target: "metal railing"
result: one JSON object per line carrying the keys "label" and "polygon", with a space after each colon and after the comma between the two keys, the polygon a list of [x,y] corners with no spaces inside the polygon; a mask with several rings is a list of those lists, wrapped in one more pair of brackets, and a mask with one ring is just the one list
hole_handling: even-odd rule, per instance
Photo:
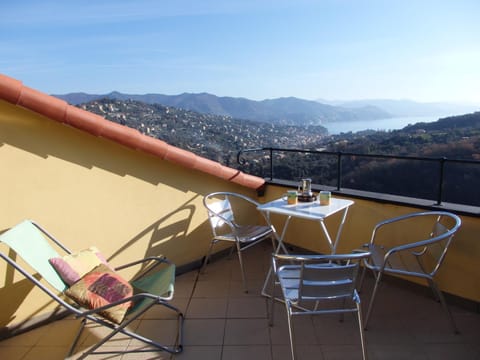
{"label": "metal railing", "polygon": [[[324,167],[329,167],[329,172],[323,172],[323,178],[312,181],[320,185],[328,185],[338,190],[345,189],[351,189],[371,191],[365,183],[362,187],[361,180],[355,184],[355,172],[369,166],[366,161],[375,162],[375,171],[370,171],[367,176],[381,178],[375,182],[378,186],[383,180],[381,192],[397,195],[428,199],[436,202],[436,205],[441,205],[445,201],[476,206],[480,206],[480,161],[472,160],[425,157],[415,156],[404,156],[373,154],[364,154],[348,152],[335,152],[327,151],[265,147],[241,150],[237,155],[237,161],[244,169],[249,163],[247,157],[253,155],[252,160],[258,161],[259,153],[263,153],[261,165],[244,170],[272,181],[275,179],[297,181],[299,176],[313,177],[308,173],[308,167],[312,168],[311,163],[321,161]],[[277,170],[281,165],[284,169],[289,154],[297,159],[290,161],[290,168],[296,168],[295,161],[302,167],[307,169],[303,174],[298,173],[298,177],[292,175],[292,171],[288,174],[282,173]],[[390,180],[381,173],[386,169],[392,170],[394,167],[399,175],[390,174]],[[418,164],[409,168],[405,165],[400,166],[400,162],[412,164]],[[411,181],[406,180],[403,184],[399,177],[407,178],[411,177]],[[353,161],[357,163],[346,166],[346,160]],[[328,184],[323,183],[327,179],[334,183]],[[350,180],[348,186],[344,186],[346,179]],[[383,185],[398,189],[385,189]],[[348,175],[345,175],[345,167],[348,167]],[[385,161],[388,163],[382,165],[379,161]],[[446,184],[450,187],[446,191]],[[401,190],[402,185],[407,188]],[[324,158],[329,158],[328,162]],[[351,187],[354,182],[355,187]]]}

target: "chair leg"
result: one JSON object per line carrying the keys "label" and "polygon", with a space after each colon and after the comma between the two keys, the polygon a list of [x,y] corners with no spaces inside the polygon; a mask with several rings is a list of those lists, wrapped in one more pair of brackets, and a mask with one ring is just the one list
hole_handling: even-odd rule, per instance
{"label": "chair leg", "polygon": [[272,244],[272,252],[273,254],[276,250],[276,238],[274,236],[270,236],[270,237]]}
{"label": "chair leg", "polygon": [[[269,325],[273,327],[274,321],[275,301],[276,301],[275,297],[275,293],[276,275],[273,269],[274,269],[274,261],[272,257],[272,263],[268,273],[267,280],[268,282],[268,277],[272,276],[271,277],[271,285],[270,302],[271,300],[270,312]],[[265,288],[265,284],[264,284],[264,290]],[[268,296],[267,298],[267,303],[268,301]]]}
{"label": "chair leg", "polygon": [[361,267],[361,273],[359,282],[357,288],[359,293],[360,293],[362,289],[365,276],[366,270],[367,269],[365,265]]}
{"label": "chair leg", "polygon": [[236,249],[236,248],[235,246],[231,246],[229,252],[228,257],[229,261],[232,257],[233,252],[234,254],[234,249]]}
{"label": "chair leg", "polygon": [[451,326],[455,334],[459,334],[460,333],[457,327],[451,312],[447,304],[444,296],[440,289],[438,287],[436,283],[431,279],[427,279],[429,284],[432,289],[432,290],[437,297],[441,304],[443,309],[445,312],[449,320]]}
{"label": "chair leg", "polygon": [[382,275],[382,274],[383,273],[379,272],[378,273],[374,273],[375,275],[375,283],[370,300],[367,313],[364,324],[364,330],[367,330],[368,325],[373,307],[373,306],[380,283]]}
{"label": "chair leg", "polygon": [[200,270],[200,273],[204,273],[207,266],[210,255],[214,245],[214,241],[212,240],[210,244],[209,248],[206,255],[202,266]]}
{"label": "chair leg", "polygon": [[[117,334],[120,333],[126,334],[132,336],[133,334],[125,328],[127,326],[137,318],[133,318],[124,322],[120,325],[115,327],[110,333],[99,341],[92,347],[87,351],[82,354],[78,359],[79,360],[83,359],[90,355],[98,353],[96,354],[102,353],[100,352],[95,351],[99,348],[109,340]],[[139,338],[143,338],[138,335],[134,334],[137,336],[133,336],[139,340],[142,340]]]}
{"label": "chair leg", "polygon": [[366,360],[367,358],[366,342],[365,339],[364,328],[362,316],[362,313],[361,304],[359,300],[357,303],[356,301],[357,310],[357,314],[359,327],[362,350],[362,352],[363,360]]}
{"label": "chair leg", "polygon": [[[344,322],[345,314],[345,312],[340,312],[339,322],[340,320],[340,322]],[[342,308],[345,308],[346,300],[346,299],[345,297],[342,301]],[[316,310],[318,305],[317,306],[318,302],[317,300],[317,303],[315,307],[315,311]]]}
{"label": "chair leg", "polygon": [[66,358],[69,359],[72,355],[82,334],[86,324],[87,319],[85,318],[83,318],[80,323],[80,327],[79,328],[72,344],[70,347],[69,351],[67,354]]}
{"label": "chair leg", "polygon": [[289,330],[290,345],[291,351],[292,360],[295,360],[295,341],[293,325],[292,318],[291,310],[291,306],[288,301],[284,301],[287,309],[287,318]]}
{"label": "chair leg", "polygon": [[240,265],[242,280],[245,294],[246,293],[248,293],[248,290],[246,277],[245,272],[241,250],[240,243],[238,242],[236,242],[237,252]]}
{"label": "chair leg", "polygon": [[[102,354],[120,354],[144,352],[151,352],[164,351],[173,354],[177,354],[183,352],[183,337],[184,315],[178,308],[168,303],[160,303],[152,302],[150,305],[140,311],[138,315],[125,321],[120,325],[114,327],[106,326],[112,330],[112,331],[93,346],[77,358],[79,360],[84,359],[91,355]],[[127,329],[127,326],[136,320],[154,305],[161,305],[165,306],[176,313],[177,317],[177,344],[173,346],[169,346],[163,345],[153,340],[131,331]],[[96,350],[98,349],[116,335],[121,333],[142,342],[154,348],[155,349],[148,349],[136,350],[138,349],[119,351],[114,350],[98,351]],[[106,324],[103,320],[96,319],[95,323]]]}
{"label": "chair leg", "polygon": [[[275,318],[274,314],[275,308],[275,304],[274,289],[272,289],[272,294],[270,298],[270,303],[271,301],[270,308],[269,321],[269,325],[271,328],[274,324],[274,318]],[[268,304],[268,297],[267,299],[267,306]]]}

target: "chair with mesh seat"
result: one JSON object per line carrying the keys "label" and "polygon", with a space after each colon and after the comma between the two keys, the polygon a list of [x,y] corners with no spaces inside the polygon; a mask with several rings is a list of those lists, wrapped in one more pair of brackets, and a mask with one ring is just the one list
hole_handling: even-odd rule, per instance
{"label": "chair with mesh seat", "polygon": [[[0,257],[57,303],[66,315],[71,314],[81,320],[79,331],[73,341],[66,358],[70,357],[78,347],[80,336],[88,323],[96,323],[110,331],[94,345],[81,354],[77,359],[82,359],[90,355],[120,353],[165,351],[174,354],[182,352],[183,314],[170,303],[174,296],[175,265],[162,256],[153,256],[129,263],[113,269],[100,254],[83,251],[74,253],[39,225],[28,219],[0,234],[0,242],[8,247],[8,251],[0,253]],[[130,324],[154,306],[161,306],[172,312],[177,320],[175,345],[163,345],[128,328]],[[101,346],[118,334],[122,334],[145,344],[149,347],[121,350],[102,350]],[[141,266],[137,276],[132,281],[126,281],[116,272],[133,266]],[[86,273],[80,277],[78,272],[81,266],[90,263],[92,257],[98,258],[99,264],[92,269],[85,269]],[[79,279],[71,279],[70,276],[79,276]],[[74,264],[77,268],[73,269],[69,267]],[[91,254],[87,262],[87,254]]]}
{"label": "chair with mesh seat", "polygon": [[242,256],[242,252],[261,242],[266,239],[271,239],[273,250],[275,246],[273,233],[273,229],[269,225],[249,224],[240,219],[239,213],[249,214],[253,211],[258,212],[257,207],[261,204],[246,196],[241,194],[229,192],[215,192],[204,196],[203,203],[207,210],[213,236],[202,266],[202,272],[205,270],[212,252],[214,245],[220,242],[229,242],[235,247],[237,252],[239,261],[244,290],[248,292],[247,282],[244,262]]}
{"label": "chair with mesh seat", "polygon": [[[293,317],[298,316],[306,316],[338,313],[342,315],[342,320],[345,313],[353,313],[357,315],[363,359],[367,358],[366,344],[363,330],[362,313],[360,298],[356,288],[356,281],[361,260],[368,258],[370,254],[366,252],[348,254],[320,255],[273,254],[272,260],[275,277],[273,277],[272,286],[279,285],[283,294],[280,300],[284,302],[286,309],[290,340],[291,356],[294,360],[296,356]],[[274,306],[277,300],[271,296],[270,325],[273,326]]]}
{"label": "chair with mesh seat", "polygon": [[[422,279],[430,286],[436,299],[440,302],[454,332],[458,334],[458,329],[442,293],[434,279],[444,261],[455,234],[461,226],[461,219],[455,214],[443,211],[427,211],[411,213],[382,221],[375,226],[369,243],[364,245],[364,249],[371,253],[371,257],[364,261],[364,269],[371,269],[374,275],[375,282],[365,320],[365,329],[370,320],[383,274],[397,275]],[[364,272],[361,277],[363,282]]]}

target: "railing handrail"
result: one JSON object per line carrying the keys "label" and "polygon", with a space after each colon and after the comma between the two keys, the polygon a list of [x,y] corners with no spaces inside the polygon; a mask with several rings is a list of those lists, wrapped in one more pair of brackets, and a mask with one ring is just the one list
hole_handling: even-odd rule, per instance
{"label": "railing handrail", "polygon": [[266,147],[261,148],[256,148],[240,150],[237,154],[237,160],[241,165],[241,160],[240,158],[243,153],[261,151],[279,151],[286,152],[309,153],[314,153],[330,155],[336,155],[340,154],[348,156],[358,156],[378,158],[390,158],[397,159],[416,160],[420,160],[435,161],[444,160],[449,162],[464,163],[476,164],[480,164],[480,160],[458,159],[450,159],[446,157],[432,157],[410,156],[397,155],[383,154],[368,154],[351,152],[337,151],[326,151],[320,150],[302,149],[282,148]]}
{"label": "railing handrail", "polygon": [[445,163],[469,164],[480,165],[480,160],[460,159],[450,159],[446,157],[407,156],[386,154],[368,154],[351,152],[335,151],[314,150],[308,149],[279,148],[271,147],[263,147],[261,148],[256,148],[240,150],[237,154],[237,162],[241,165],[245,164],[245,160],[241,158],[244,153],[259,152],[263,152],[268,151],[270,158],[270,181],[274,180],[273,167],[273,156],[274,152],[286,152],[328,155],[337,157],[337,190],[340,192],[342,180],[342,173],[341,162],[342,156],[351,156],[372,158],[385,159],[411,160],[437,162],[439,163],[438,186],[436,204],[441,206],[443,195],[444,173]]}

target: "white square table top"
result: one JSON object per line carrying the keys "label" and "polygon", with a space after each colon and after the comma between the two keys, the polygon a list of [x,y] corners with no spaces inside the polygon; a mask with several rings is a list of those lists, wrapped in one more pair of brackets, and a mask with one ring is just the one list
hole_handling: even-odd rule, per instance
{"label": "white square table top", "polygon": [[347,208],[354,203],[352,200],[342,199],[332,197],[329,205],[320,205],[318,200],[311,202],[299,202],[294,205],[288,205],[286,200],[281,198],[258,206],[258,210],[267,213],[272,213],[311,220],[322,220],[331,215]]}

